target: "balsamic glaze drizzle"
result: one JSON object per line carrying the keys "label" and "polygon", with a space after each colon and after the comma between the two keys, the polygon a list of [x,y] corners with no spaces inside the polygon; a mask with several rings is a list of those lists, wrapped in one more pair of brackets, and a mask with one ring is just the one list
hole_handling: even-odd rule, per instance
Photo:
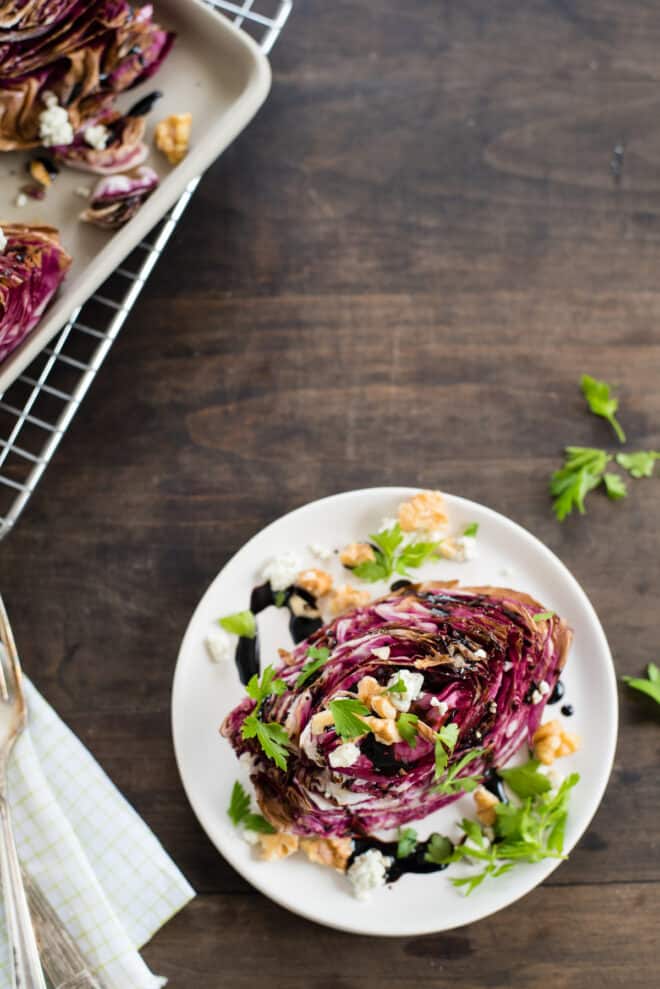
{"label": "balsamic glaze drizzle", "polygon": [[566,704],[561,707],[561,714],[567,717],[573,716],[574,711],[574,707],[570,704]]}
{"label": "balsamic glaze drizzle", "polygon": [[386,842],[370,837],[354,839],[354,850],[348,863],[349,867],[357,857],[370,849],[377,849],[384,855],[390,857],[394,860],[387,873],[387,883],[395,882],[404,875],[410,873],[425,874],[442,871],[449,866],[426,861],[425,855],[429,845],[430,839],[418,843],[414,850],[407,856],[400,859],[396,858],[398,842]]}
{"label": "balsamic glaze drizzle", "polygon": [[[281,593],[283,597],[277,600],[270,583],[266,582],[253,588],[250,598],[250,609],[255,616],[272,606],[287,607],[290,613],[289,628],[294,643],[299,644],[324,625],[322,619],[296,615],[289,604],[293,593],[304,600],[310,608],[316,608],[316,599],[307,591],[294,585]],[[239,637],[235,653],[235,660],[240,680],[245,686],[252,676],[260,673],[260,652],[258,630],[253,638]]]}
{"label": "balsamic glaze drizzle", "polygon": [[548,700],[547,703],[551,705],[559,702],[563,698],[565,691],[565,687],[562,681],[558,680],[551,695]]}

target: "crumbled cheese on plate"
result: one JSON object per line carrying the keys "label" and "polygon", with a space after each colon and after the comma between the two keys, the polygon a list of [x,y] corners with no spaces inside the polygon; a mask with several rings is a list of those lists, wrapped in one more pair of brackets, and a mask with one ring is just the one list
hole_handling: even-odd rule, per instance
{"label": "crumbled cheese on plate", "polygon": [[368,849],[367,851],[356,857],[353,863],[347,871],[347,875],[353,887],[353,892],[357,899],[366,900],[374,889],[384,886],[387,880],[387,871],[393,862],[392,858],[384,855],[377,849]]}
{"label": "crumbled cheese on plate", "polygon": [[297,575],[303,567],[300,559],[297,554],[290,552],[274,558],[266,564],[262,572],[263,578],[269,581],[273,590],[276,591],[284,590],[293,584]]}

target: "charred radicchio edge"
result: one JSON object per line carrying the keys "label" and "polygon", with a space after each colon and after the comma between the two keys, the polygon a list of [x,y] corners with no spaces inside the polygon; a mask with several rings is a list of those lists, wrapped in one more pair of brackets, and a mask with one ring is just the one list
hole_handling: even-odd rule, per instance
{"label": "charred radicchio edge", "polygon": [[[311,720],[335,699],[355,696],[361,678],[371,676],[384,688],[395,671],[410,669],[424,674],[423,692],[413,703],[410,712],[435,731],[452,722],[459,731],[447,768],[476,748],[484,752],[458,775],[486,775],[489,769],[503,765],[524,742],[530,743],[564,664],[572,633],[557,615],[540,623],[533,619],[544,608],[523,592],[491,587],[463,588],[436,582],[407,586],[318,628],[293,651],[293,663],[277,671],[287,688],[280,696],[270,696],[261,704],[260,719],[285,725],[291,747],[285,772],[268,760],[255,738],[242,738],[243,721],[255,708],[249,697],[229,714],[221,729],[239,755],[247,752],[252,760],[252,779],[263,814],[279,829],[303,835],[366,837],[423,817],[456,799],[461,794],[436,792],[434,744],[418,734],[414,746],[401,742],[383,746],[367,731],[358,743],[362,753],[353,765],[334,772],[328,757],[342,742],[332,722],[313,732]],[[329,649],[329,656],[313,682],[294,688],[311,646]],[[263,610],[269,594],[262,587],[253,593],[253,611]],[[536,701],[529,686],[545,681],[549,691]],[[389,646],[387,660],[373,653]]]}

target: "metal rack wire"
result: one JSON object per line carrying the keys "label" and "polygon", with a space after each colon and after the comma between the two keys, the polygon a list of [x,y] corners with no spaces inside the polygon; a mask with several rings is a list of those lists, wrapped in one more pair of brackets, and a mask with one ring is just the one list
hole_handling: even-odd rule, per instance
{"label": "metal rack wire", "polygon": [[[86,303],[74,312],[57,338],[0,397],[0,540],[4,539],[15,524],[40,481],[84,398],[191,198],[199,181],[195,178],[166,217]],[[212,7],[224,13],[256,39],[266,54],[272,49],[291,12],[293,0],[271,0],[269,9],[269,0],[204,0]]]}

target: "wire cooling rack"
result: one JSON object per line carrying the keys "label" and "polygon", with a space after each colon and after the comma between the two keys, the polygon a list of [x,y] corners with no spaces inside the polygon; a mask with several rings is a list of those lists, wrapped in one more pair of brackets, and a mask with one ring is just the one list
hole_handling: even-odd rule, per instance
{"label": "wire cooling rack", "polygon": [[[192,196],[199,181],[195,179],[189,185],[175,206],[164,219],[88,301],[74,312],[57,338],[0,397],[0,540],[4,538],[15,524],[40,481],[66,432]],[[209,5],[228,16],[255,39],[266,54],[272,49],[291,12],[292,0],[239,0],[234,3],[223,0],[205,0]]]}

